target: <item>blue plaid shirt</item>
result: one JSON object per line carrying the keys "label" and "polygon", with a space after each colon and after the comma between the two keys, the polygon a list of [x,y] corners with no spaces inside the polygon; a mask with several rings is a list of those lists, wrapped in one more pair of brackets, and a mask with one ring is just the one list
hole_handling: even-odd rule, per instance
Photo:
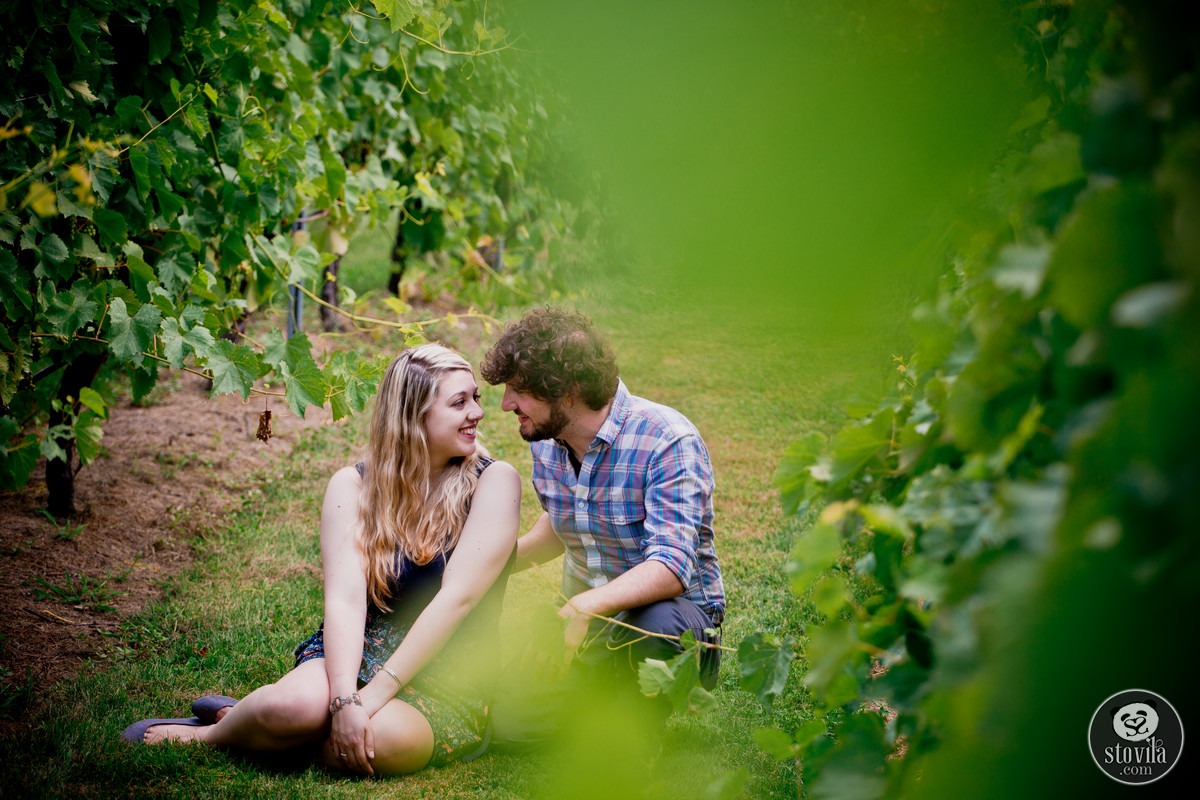
{"label": "blue plaid shirt", "polygon": [[712,497],[715,483],[709,454],[695,426],[676,410],[631,395],[620,381],[607,418],[592,442],[576,477],[567,446],[554,439],[532,443],[533,485],[558,537],[565,545],[563,592],[568,597],[603,584],[645,561],[658,561],[673,572],[685,588],[684,595],[708,614],[716,626],[724,618],[725,596],[714,544]]}

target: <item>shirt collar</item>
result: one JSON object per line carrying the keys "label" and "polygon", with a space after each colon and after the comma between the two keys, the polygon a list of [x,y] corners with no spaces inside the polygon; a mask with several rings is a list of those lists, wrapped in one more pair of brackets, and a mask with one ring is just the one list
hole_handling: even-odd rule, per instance
{"label": "shirt collar", "polygon": [[629,415],[631,403],[631,396],[622,380],[618,379],[618,386],[613,398],[607,418],[597,433],[592,446],[601,441],[611,446],[615,442],[623,424]]}

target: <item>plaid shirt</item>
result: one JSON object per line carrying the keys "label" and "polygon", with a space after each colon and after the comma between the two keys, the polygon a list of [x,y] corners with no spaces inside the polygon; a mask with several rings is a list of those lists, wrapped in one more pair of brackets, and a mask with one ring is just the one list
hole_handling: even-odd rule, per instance
{"label": "plaid shirt", "polygon": [[672,571],[686,588],[684,594],[719,624],[724,616],[725,596],[714,544],[712,496],[715,484],[709,454],[696,428],[678,411],[631,395],[620,380],[607,418],[594,439],[576,477],[566,445],[554,439],[532,443],[534,489],[565,549],[563,591],[569,597],[603,584],[645,561],[658,561]]}

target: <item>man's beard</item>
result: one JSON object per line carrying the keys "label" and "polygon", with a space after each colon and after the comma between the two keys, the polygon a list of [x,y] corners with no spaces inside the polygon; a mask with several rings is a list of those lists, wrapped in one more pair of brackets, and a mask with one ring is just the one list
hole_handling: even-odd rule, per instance
{"label": "man's beard", "polygon": [[523,429],[519,430],[521,437],[528,442],[541,441],[558,437],[565,428],[569,421],[567,414],[563,411],[561,399],[550,404],[548,418],[542,423],[534,426],[527,432]]}

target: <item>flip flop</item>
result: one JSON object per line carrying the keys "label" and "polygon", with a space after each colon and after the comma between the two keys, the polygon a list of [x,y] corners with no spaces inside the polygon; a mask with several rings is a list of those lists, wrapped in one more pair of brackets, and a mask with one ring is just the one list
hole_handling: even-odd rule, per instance
{"label": "flip flop", "polygon": [[142,720],[127,727],[121,734],[122,739],[135,744],[145,744],[144,737],[148,729],[157,725],[174,724],[198,727],[206,725],[194,716],[190,718],[154,718]]}
{"label": "flip flop", "polygon": [[239,701],[231,697],[220,695],[207,695],[196,699],[191,706],[192,713],[200,720],[202,724],[209,725],[216,723],[216,715],[221,709],[231,707]]}

